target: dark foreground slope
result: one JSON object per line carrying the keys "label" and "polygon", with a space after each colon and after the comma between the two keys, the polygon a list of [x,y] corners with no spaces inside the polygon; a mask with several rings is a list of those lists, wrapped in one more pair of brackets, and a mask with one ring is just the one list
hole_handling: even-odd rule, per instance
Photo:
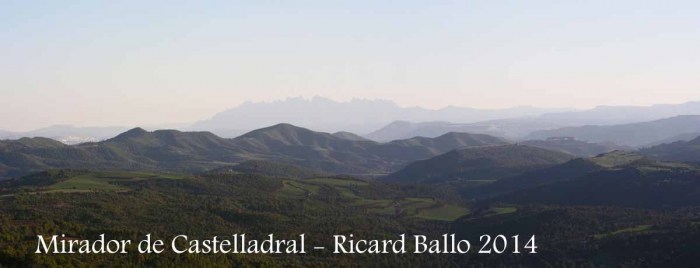
{"label": "dark foreground slope", "polygon": [[522,174],[477,187],[460,190],[465,198],[483,200],[488,203],[543,204],[631,207],[662,209],[684,207],[700,206],[700,169],[695,166],[678,163],[655,161],[638,154],[617,151],[587,159],[575,159],[563,164]]}
{"label": "dark foreground slope", "polygon": [[700,170],[689,168],[653,166],[631,166],[613,170],[606,170],[590,173],[578,178],[551,183],[525,190],[515,192],[496,199],[502,202],[527,204],[589,205],[652,208],[672,208],[688,206],[700,206]]}
{"label": "dark foreground slope", "polygon": [[[352,266],[391,267],[545,267],[550,266],[615,267],[619,266],[692,267],[699,249],[700,231],[694,223],[700,220],[700,209],[689,207],[676,207],[669,210],[634,209],[612,206],[574,206],[509,204],[508,206],[476,207],[460,202],[454,192],[431,184],[415,185],[397,185],[347,178],[292,179],[245,174],[217,173],[195,176],[139,172],[97,172],[70,170],[45,172],[22,180],[25,184],[0,184],[0,265],[13,267],[44,266],[171,267],[253,266],[258,267],[348,267]],[[139,240],[149,233],[156,239],[170,240],[175,234],[186,234],[191,239],[209,239],[213,236],[227,237],[235,233],[246,233],[250,237],[263,238],[272,232],[278,238],[290,239],[304,233],[310,246],[333,247],[333,235],[343,234],[370,239],[390,239],[402,234],[427,236],[438,240],[443,233],[456,233],[458,239],[471,239],[473,250],[467,254],[340,254],[311,250],[306,254],[194,254],[178,255],[169,250],[161,254],[136,254],[135,244],[127,254],[34,254],[37,235],[58,234],[79,239],[95,239],[103,233],[109,238]],[[512,254],[512,244],[504,254],[476,254],[480,247],[479,237],[485,234],[521,237],[521,254]],[[532,235],[536,235],[537,254],[532,254],[522,248]]]}

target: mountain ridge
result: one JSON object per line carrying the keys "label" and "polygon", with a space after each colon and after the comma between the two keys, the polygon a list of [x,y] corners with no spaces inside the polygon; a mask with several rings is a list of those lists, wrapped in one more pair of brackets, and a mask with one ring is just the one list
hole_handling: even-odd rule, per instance
{"label": "mountain ridge", "polygon": [[176,130],[159,130],[151,132],[141,128],[133,128],[105,141],[85,143],[76,145],[64,145],[49,139],[32,139],[26,138],[19,141],[0,141],[0,162],[5,174],[19,174],[49,168],[100,168],[123,169],[162,169],[180,171],[200,171],[250,160],[280,161],[312,169],[331,173],[348,174],[380,173],[387,172],[413,161],[430,157],[457,148],[490,144],[505,144],[502,139],[486,135],[464,134],[448,134],[436,139],[421,138],[416,140],[398,141],[391,143],[381,143],[365,140],[353,140],[288,124],[283,123],[249,132],[239,137],[232,139],[221,138],[210,132],[184,132]]}
{"label": "mountain ridge", "polygon": [[536,131],[526,137],[528,139],[545,139],[551,137],[573,137],[577,139],[590,142],[601,143],[611,142],[615,144],[635,147],[650,144],[656,141],[687,133],[700,132],[700,115],[681,115],[652,121],[625,124],[604,126],[605,125],[590,125],[575,127],[568,127],[551,130]]}
{"label": "mountain ridge", "polygon": [[553,166],[573,159],[572,155],[540,148],[514,144],[504,145],[482,146],[456,150],[428,159],[414,162],[402,169],[391,174],[383,179],[389,181],[431,183],[451,181],[478,180],[496,180],[527,171]]}

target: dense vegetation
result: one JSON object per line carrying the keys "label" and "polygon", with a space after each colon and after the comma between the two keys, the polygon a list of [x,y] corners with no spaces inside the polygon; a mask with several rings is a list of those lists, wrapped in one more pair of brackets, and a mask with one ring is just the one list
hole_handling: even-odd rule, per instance
{"label": "dense vegetation", "polygon": [[[441,184],[396,184],[363,180],[349,177],[318,177],[301,179],[276,176],[272,177],[219,170],[196,176],[182,176],[160,173],[72,170],[50,170],[2,183],[0,201],[0,264],[23,266],[33,264],[67,266],[209,266],[213,265],[274,266],[486,266],[609,266],[689,266],[700,249],[700,227],[700,209],[697,203],[668,202],[664,205],[633,208],[622,198],[595,203],[573,202],[564,203],[546,199],[536,202],[511,199],[490,199],[486,202],[469,203],[452,186]],[[303,255],[220,255],[176,255],[171,252],[140,255],[132,251],[126,255],[52,255],[34,254],[37,234],[62,234],[75,239],[93,239],[103,233],[114,238],[138,240],[150,232],[157,238],[168,239],[177,234],[187,234],[195,239],[244,233],[260,236],[273,233],[277,236],[291,238],[301,233],[308,234],[310,243],[332,247],[332,234],[350,234],[371,238],[392,238],[397,234],[423,234],[436,237],[444,233],[456,233],[459,237],[478,242],[481,234],[537,235],[538,254],[479,255],[475,254],[332,255],[327,252],[313,252]],[[604,193],[614,196],[625,196],[625,188],[612,188]],[[693,183],[681,185],[688,191],[698,191],[700,185]],[[685,181],[699,178],[695,173],[686,173]],[[583,188],[582,196],[596,189]],[[629,195],[630,200],[643,200],[637,195]]]}
{"label": "dense vegetation", "polygon": [[279,124],[274,126],[253,131],[234,139],[224,139],[208,132],[183,132],[172,130],[162,130],[151,132],[135,128],[106,141],[69,146],[49,139],[40,138],[0,141],[0,178],[18,176],[51,168],[94,168],[103,169],[169,171],[189,173],[195,173],[252,160],[266,160],[289,163],[324,172],[348,174],[385,174],[413,161],[428,158],[458,148],[486,145],[507,144],[504,140],[493,136],[462,133],[449,133],[433,139],[419,138],[382,143],[309,130],[286,124]]}
{"label": "dense vegetation", "polygon": [[519,144],[551,150],[564,152],[579,157],[592,157],[601,154],[617,150],[629,149],[623,146],[619,146],[609,143],[592,143],[578,140],[568,137],[560,137],[558,138],[549,138],[545,140],[530,140],[519,142]]}
{"label": "dense vegetation", "polygon": [[640,152],[655,158],[671,161],[692,162],[700,162],[700,137],[696,136],[695,138],[689,141],[678,141],[666,144],[663,144],[640,150]]}
{"label": "dense vegetation", "polygon": [[[503,145],[504,141],[489,136],[451,133],[433,139],[419,138],[379,143],[302,129],[287,125],[280,125],[247,134],[238,139],[221,139],[209,133],[151,132],[135,129],[103,142],[69,146],[39,138],[0,142],[0,169],[8,174],[38,171],[0,181],[0,266],[174,266],[333,267],[342,266],[497,267],[504,266],[545,267],[694,267],[700,250],[700,166],[692,163],[665,162],[637,153],[615,151],[588,158],[576,158],[566,153],[521,145]],[[349,234],[370,239],[391,239],[400,234],[418,234],[436,238],[445,233],[455,233],[458,239],[469,239],[477,249],[469,254],[358,254],[334,255],[328,251],[311,251],[307,254],[177,254],[167,251],[162,254],[139,254],[132,247],[126,255],[83,254],[78,255],[34,254],[38,235],[65,234],[67,240],[96,239],[100,233],[115,239],[141,240],[147,233],[164,240],[179,234],[201,239],[238,233],[261,237],[274,232],[276,237],[291,239],[303,233],[310,244],[332,248],[332,234]],[[529,237],[537,236],[537,254],[477,254],[481,234]],[[407,166],[387,179],[368,179],[364,177],[332,174],[329,170],[375,171],[403,165]],[[411,158],[426,157],[409,165]]]}
{"label": "dense vegetation", "polygon": [[561,152],[556,152],[538,148],[520,145],[505,145],[501,146],[483,146],[451,151],[445,154],[429,159],[415,162],[385,178],[390,181],[417,182],[424,182],[433,183],[458,180],[496,180],[510,176],[516,175],[529,170],[533,170],[560,164],[573,158],[569,155]]}

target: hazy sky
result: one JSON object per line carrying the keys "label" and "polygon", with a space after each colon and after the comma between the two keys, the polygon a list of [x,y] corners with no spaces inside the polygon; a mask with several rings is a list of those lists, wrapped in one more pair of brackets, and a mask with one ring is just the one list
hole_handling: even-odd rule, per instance
{"label": "hazy sky", "polygon": [[654,103],[677,103],[700,99],[700,1],[409,1],[191,1],[187,5],[175,1],[4,1],[0,7],[0,130],[25,130],[58,123],[82,125],[126,125],[195,121],[247,101],[269,101],[294,96],[323,96],[338,100],[348,100],[354,97],[390,99],[403,106],[438,108],[448,105],[493,108],[527,105],[547,107],[591,107],[597,105],[646,105]]}

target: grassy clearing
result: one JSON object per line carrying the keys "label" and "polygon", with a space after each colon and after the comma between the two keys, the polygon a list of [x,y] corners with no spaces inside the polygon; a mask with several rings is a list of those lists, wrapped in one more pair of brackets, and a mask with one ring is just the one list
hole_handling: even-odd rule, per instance
{"label": "grassy clearing", "polygon": [[426,198],[406,198],[400,204],[400,208],[410,215],[415,215],[419,214],[420,210],[429,208],[438,204],[432,199]]}
{"label": "grassy clearing", "polygon": [[350,199],[362,199],[362,198],[354,193],[351,189],[345,188],[336,188],[339,192],[342,197]]}
{"label": "grassy clearing", "polygon": [[128,188],[110,183],[113,182],[109,179],[105,179],[91,176],[90,174],[71,178],[67,180],[54,184],[48,187],[49,191],[55,191],[78,190],[90,190],[113,191],[128,190]]}
{"label": "grassy clearing", "polygon": [[453,205],[443,205],[441,206],[422,210],[415,216],[423,219],[433,220],[446,221],[453,221],[457,219],[470,213],[469,209]]}
{"label": "grassy clearing", "polygon": [[652,225],[639,225],[637,226],[623,229],[608,233],[595,235],[594,237],[597,239],[600,239],[624,233],[632,233],[649,231],[652,227]]}
{"label": "grassy clearing", "polygon": [[[280,194],[288,196],[301,196],[307,194],[311,194],[318,193],[319,189],[323,187],[328,188],[333,188],[341,198],[346,199],[353,206],[360,207],[371,213],[386,215],[401,215],[430,220],[451,221],[456,219],[469,213],[469,209],[452,205],[442,205],[432,198],[425,198],[409,197],[395,200],[391,199],[367,199],[355,194],[361,187],[368,186],[368,182],[359,180],[336,178],[314,178],[301,180],[289,179],[283,181],[284,187],[280,190]],[[510,209],[516,208],[504,208],[505,210],[501,213],[509,213]]]}
{"label": "grassy clearing", "polygon": [[301,196],[307,194],[315,194],[319,192],[320,187],[316,185],[304,183],[296,180],[283,180],[284,187],[280,190],[280,194],[290,196]]}
{"label": "grassy clearing", "polygon": [[490,209],[490,211],[494,214],[492,215],[497,215],[513,213],[517,212],[518,209],[515,207],[495,207]]}
{"label": "grassy clearing", "polygon": [[601,166],[608,168],[612,168],[621,166],[626,165],[643,158],[643,156],[635,153],[620,151],[614,151],[616,152],[611,152],[603,155],[591,158],[592,161]]}
{"label": "grassy clearing", "polygon": [[334,186],[366,186],[370,184],[366,182],[354,179],[329,178],[313,178],[311,179],[307,179],[303,181],[305,182],[309,182],[327,185]]}
{"label": "grassy clearing", "polygon": [[384,207],[389,206],[392,202],[392,200],[386,199],[358,199],[353,202],[353,204],[358,206],[373,207]]}
{"label": "grassy clearing", "polygon": [[129,188],[114,183],[121,182],[136,181],[156,179],[184,179],[183,175],[153,173],[141,172],[109,171],[111,172],[92,172],[87,174],[76,176],[49,186],[45,192],[60,192],[64,193],[73,192],[100,191],[128,191]]}

